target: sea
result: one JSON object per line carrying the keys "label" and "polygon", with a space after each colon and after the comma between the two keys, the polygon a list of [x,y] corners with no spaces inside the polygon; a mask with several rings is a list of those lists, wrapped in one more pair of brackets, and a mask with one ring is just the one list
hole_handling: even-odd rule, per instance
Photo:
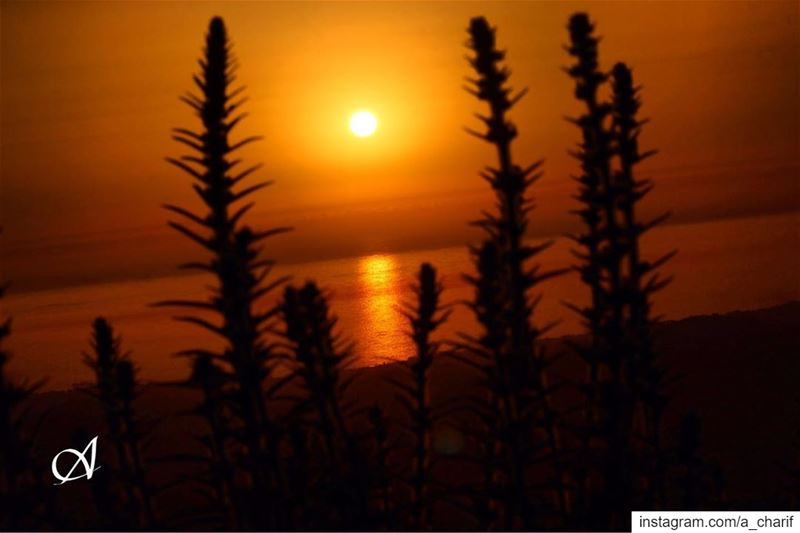
{"label": "sea", "polygon": [[[188,361],[175,353],[192,347],[221,347],[220,340],[200,328],[174,320],[175,309],[153,307],[152,303],[167,299],[203,298],[214,281],[205,275],[179,275],[168,277],[77,286],[8,295],[2,304],[3,313],[13,315],[13,332],[7,345],[13,355],[9,370],[15,378],[33,381],[46,377],[45,389],[65,389],[92,379],[83,355],[89,348],[91,323],[97,315],[110,319],[121,338],[121,347],[134,360],[143,381],[173,380],[188,377]],[[732,218],[705,222],[668,225],[651,230],[642,244],[644,255],[652,260],[675,249],[677,254],[660,272],[674,281],[654,297],[654,313],[669,321],[689,316],[768,307],[800,298],[800,212],[745,218]],[[397,253],[383,252],[360,256],[277,266],[272,276],[290,275],[293,285],[313,280],[327,293],[342,347],[352,350],[357,365],[377,365],[414,355],[408,336],[409,326],[401,308],[413,302],[412,283],[423,261],[435,265],[444,286],[442,302],[451,307],[451,315],[435,336],[442,341],[458,339],[459,334],[476,332],[476,326],[466,302],[472,298],[472,288],[463,276],[474,271],[467,245]],[[534,323],[552,337],[580,333],[583,329],[580,318],[564,304],[583,305],[588,301],[588,291],[573,271],[537,286],[532,294],[540,299],[534,313]],[[542,270],[569,268],[575,261],[570,240],[556,237],[552,246],[534,259]]]}

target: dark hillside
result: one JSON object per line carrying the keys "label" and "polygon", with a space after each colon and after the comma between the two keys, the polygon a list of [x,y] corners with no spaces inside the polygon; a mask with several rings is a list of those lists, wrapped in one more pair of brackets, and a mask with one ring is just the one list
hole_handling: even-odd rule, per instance
{"label": "dark hillside", "polygon": [[[664,323],[657,329],[657,339],[665,364],[678,378],[673,385],[666,421],[672,427],[685,412],[693,411],[699,415],[702,425],[702,448],[704,457],[719,465],[724,476],[727,499],[734,508],[778,508],[785,497],[785,464],[798,460],[793,455],[792,438],[800,425],[798,410],[800,403],[800,302],[792,302],[778,307],[720,315],[700,316]],[[145,420],[157,420],[147,454],[154,457],[191,449],[189,434],[202,432],[193,419],[182,416],[196,401],[191,391],[151,384],[144,388],[138,406]],[[30,401],[34,412],[50,410],[39,441],[48,447],[39,451],[45,460],[70,445],[70,436],[75,429],[84,428],[91,434],[102,433],[101,411],[95,400],[79,391],[37,393]],[[386,383],[386,378],[401,372],[398,364],[359,369],[351,392],[361,405],[381,404],[393,415],[400,413],[393,401],[393,391]],[[469,393],[473,377],[460,365],[443,361],[433,369],[434,401]],[[441,451],[458,445],[459,439],[447,428],[435,433],[435,448]],[[168,462],[162,467],[151,467],[149,474],[155,483],[172,478],[172,469],[181,468]],[[558,372],[566,377],[573,373],[572,357],[566,355],[559,364]],[[548,350],[565,351],[564,339],[549,341]],[[186,499],[187,492],[173,490],[175,501]],[[70,490],[77,491],[81,482],[69,484]],[[99,461],[103,458],[101,437]]]}

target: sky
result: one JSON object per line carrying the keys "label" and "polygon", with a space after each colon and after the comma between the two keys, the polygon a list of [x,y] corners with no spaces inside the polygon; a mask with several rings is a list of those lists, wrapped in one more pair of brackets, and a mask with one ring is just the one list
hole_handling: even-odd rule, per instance
{"label": "sky", "polygon": [[[531,230],[535,236],[558,235],[574,227],[571,175],[578,167],[568,154],[579,134],[564,118],[579,113],[565,67],[566,19],[577,10],[589,11],[602,36],[601,63],[606,69],[621,59],[630,64],[643,91],[643,114],[651,118],[642,136],[643,146],[657,148],[660,154],[642,166],[642,177],[654,178],[658,187],[645,206],[645,215],[671,209],[675,224],[796,211],[800,205],[800,4],[796,2],[512,2],[470,3],[66,2],[3,2],[0,8],[0,227],[0,277],[14,280],[15,291],[24,291],[173,274],[194,248],[167,228],[163,203],[197,206],[188,178],[163,160],[184,152],[170,137],[171,127],[196,127],[196,117],[177,98],[191,87],[209,18],[224,16],[240,63],[239,81],[247,87],[249,116],[236,135],[263,135],[264,140],[242,151],[245,161],[265,164],[260,177],[275,180],[275,185],[258,193],[251,222],[258,226],[291,225],[296,232],[274,240],[269,255],[286,262],[459,245],[474,239],[465,222],[476,218],[491,198],[477,172],[492,161],[492,150],[462,131],[483,108],[461,88],[469,72],[464,45],[469,17],[484,15],[498,28],[499,45],[507,50],[512,86],[531,90],[510,115],[521,133],[512,151],[521,164],[545,158],[545,177],[533,188],[538,204]],[[376,135],[359,139],[348,132],[348,118],[359,109],[370,109],[379,119]]]}

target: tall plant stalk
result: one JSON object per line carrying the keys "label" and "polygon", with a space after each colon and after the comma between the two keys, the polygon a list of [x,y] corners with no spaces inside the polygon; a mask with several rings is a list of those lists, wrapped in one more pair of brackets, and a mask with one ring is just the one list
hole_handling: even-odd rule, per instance
{"label": "tall plant stalk", "polygon": [[[787,477],[786,492],[788,496],[786,500],[787,508],[796,508],[800,507],[800,429],[796,429],[791,443],[793,452],[789,462],[783,466]],[[800,415],[800,402],[797,401],[794,412]],[[797,415],[795,419],[800,419]]]}
{"label": "tall plant stalk", "polygon": [[314,282],[308,282],[301,287],[286,286],[280,308],[285,328],[283,333],[297,372],[307,394],[302,404],[307,404],[313,414],[311,424],[319,437],[322,462],[317,496],[327,504],[332,522],[344,528],[365,527],[369,522],[369,479],[366,458],[356,437],[349,425],[353,414],[351,406],[344,396],[353,378],[342,375],[353,359],[351,348],[341,342],[335,332],[336,318],[330,313],[327,300]]}
{"label": "tall plant stalk", "polygon": [[92,354],[85,355],[85,362],[95,372],[96,384],[95,395],[102,404],[105,412],[109,434],[115,448],[121,484],[126,493],[127,509],[131,525],[140,528],[151,528],[156,526],[152,503],[151,492],[146,482],[144,463],[141,455],[142,437],[133,405],[137,391],[137,387],[133,365],[127,356],[120,351],[120,343],[108,321],[101,317],[93,321]]}
{"label": "tall plant stalk", "polygon": [[[35,435],[30,434],[31,419],[24,406],[25,401],[40,388],[43,382],[32,383],[18,382],[11,379],[6,368],[11,356],[4,348],[3,343],[11,333],[12,318],[6,316],[0,324],[0,528],[8,530],[43,528],[41,512],[44,501],[42,493],[42,474],[35,460],[33,449],[33,439]],[[9,285],[4,283],[0,288],[0,300],[4,297]]]}
{"label": "tall plant stalk", "polygon": [[505,330],[504,341],[498,356],[491,361],[497,392],[499,434],[502,440],[504,477],[508,487],[501,492],[506,493],[504,527],[513,528],[519,519],[525,527],[531,527],[530,505],[527,500],[528,486],[526,474],[530,460],[530,440],[541,438],[552,468],[554,483],[554,497],[559,513],[566,513],[566,499],[556,419],[550,400],[550,387],[547,381],[546,369],[549,362],[541,351],[537,341],[541,332],[532,322],[535,302],[529,294],[532,287],[561,272],[539,272],[538,267],[527,266],[530,259],[548,247],[550,243],[534,246],[525,243],[524,238],[529,224],[528,215],[533,206],[527,191],[530,185],[539,178],[540,161],[524,169],[513,162],[511,144],[517,134],[516,127],[507,119],[507,113],[526,91],[513,96],[507,82],[510,73],[501,63],[505,54],[496,48],[494,31],[484,18],[473,18],[469,28],[469,47],[475,55],[469,60],[477,75],[468,91],[489,106],[489,116],[479,116],[486,127],[484,134],[467,130],[496,148],[497,168],[490,167],[481,175],[489,182],[496,194],[499,214],[488,214],[476,224],[485,230],[498,255],[498,270],[500,289],[500,322],[495,325]]}
{"label": "tall plant stalk", "polygon": [[285,334],[292,348],[293,356],[300,365],[299,373],[316,412],[324,441],[325,452],[334,463],[343,460],[343,445],[347,446],[351,439],[351,434],[346,424],[345,415],[342,406],[342,371],[352,358],[349,350],[338,345],[333,330],[336,320],[329,315],[327,303],[321,292],[311,281],[299,289],[291,286],[285,288],[282,313],[286,325]]}
{"label": "tall plant stalk", "polygon": [[[610,134],[603,128],[610,108],[598,101],[598,89],[607,80],[607,75],[599,70],[597,49],[598,41],[592,34],[593,27],[585,14],[576,14],[570,20],[568,27],[570,38],[569,54],[576,58],[576,63],[566,71],[575,81],[574,97],[585,104],[586,113],[571,121],[581,129],[582,139],[580,150],[572,154],[580,162],[582,173],[576,179],[579,184],[577,200],[582,204],[577,213],[586,226],[585,233],[572,238],[586,250],[575,254],[583,262],[577,267],[583,282],[589,286],[591,291],[590,307],[578,311],[586,318],[588,328],[592,332],[591,349],[582,352],[589,366],[589,385],[590,405],[597,395],[598,375],[601,358],[600,348],[602,324],[607,303],[602,283],[602,260],[600,249],[602,242],[603,201],[602,196],[610,172],[612,155]],[[588,418],[593,419],[595,414],[588,412]]]}
{"label": "tall plant stalk", "polygon": [[379,406],[375,405],[368,410],[368,416],[373,444],[373,452],[374,458],[372,462],[374,466],[373,481],[372,485],[375,493],[372,499],[374,501],[376,530],[382,530],[391,531],[396,529],[395,520],[395,506],[393,501],[394,493],[392,489],[392,476],[389,463],[389,457],[392,448],[389,438],[388,420]]}
{"label": "tall plant stalk", "polygon": [[[478,460],[482,465],[482,485],[479,490],[470,490],[472,509],[481,530],[488,530],[501,516],[505,502],[501,496],[502,480],[498,479],[498,471],[500,463],[500,451],[497,443],[500,425],[500,400],[505,390],[503,375],[495,370],[496,362],[502,360],[503,348],[506,344],[507,331],[503,324],[503,307],[504,297],[500,274],[502,267],[500,254],[494,240],[488,239],[479,247],[472,247],[471,251],[477,272],[475,276],[465,275],[464,279],[475,288],[473,300],[467,302],[481,328],[481,334],[478,338],[461,332],[462,342],[455,343],[456,350],[450,356],[480,370],[479,393],[473,408],[484,430],[477,435]],[[464,357],[459,352],[460,348],[470,356]]]}
{"label": "tall plant stalk", "polygon": [[221,337],[226,345],[221,353],[200,349],[186,350],[183,354],[194,357],[206,356],[223,365],[232,404],[241,432],[237,432],[246,451],[246,460],[241,471],[250,481],[252,498],[249,503],[250,527],[267,528],[285,527],[285,506],[281,504],[284,482],[278,463],[279,431],[270,413],[264,391],[265,382],[271,376],[274,360],[272,347],[264,338],[274,312],[256,310],[257,301],[285,280],[265,282],[273,262],[260,258],[260,242],[288,228],[254,231],[242,223],[243,216],[255,205],[252,201],[241,206],[241,201],[270,183],[263,182],[239,188],[241,182],[259,168],[259,164],[237,171],[240,160],[233,157],[234,152],[259,138],[252,136],[235,142],[230,137],[232,130],[246,116],[239,111],[245,99],[241,97],[244,88],[233,89],[236,65],[230,51],[231,46],[223,20],[217,17],[210,21],[200,73],[193,78],[201,96],[188,94],[182,98],[196,113],[202,123],[201,130],[176,129],[174,139],[192,150],[193,154],[167,160],[194,178],[193,187],[207,211],[201,216],[175,205],[166,205],[167,209],[200,228],[200,232],[179,222],[170,222],[171,226],[211,253],[211,260],[201,263],[189,263],[182,267],[211,273],[217,279],[217,286],[208,301],[168,301],[161,304],[214,313],[219,321],[215,323],[197,315],[181,316],[176,319],[197,325]]}
{"label": "tall plant stalk", "polygon": [[664,390],[666,372],[660,365],[653,347],[652,329],[657,320],[652,315],[651,296],[669,283],[670,279],[661,277],[657,270],[676,253],[669,253],[652,262],[641,259],[639,238],[647,231],[665,220],[669,212],[643,224],[637,219],[636,206],[653,188],[652,181],[635,179],[634,168],[643,160],[655,154],[654,150],[640,152],[638,139],[646,120],[640,120],[637,115],[641,105],[630,68],[625,63],[617,63],[612,70],[612,119],[615,150],[619,158],[619,169],[616,175],[623,236],[627,245],[627,265],[624,292],[628,305],[628,313],[625,328],[626,339],[630,351],[629,370],[636,398],[640,403],[643,421],[639,431],[647,447],[646,460],[650,471],[645,504],[650,508],[656,505],[663,505],[664,459],[662,452],[661,423],[667,400]]}
{"label": "tall plant stalk", "polygon": [[392,380],[398,391],[397,397],[412,422],[405,427],[414,439],[412,471],[410,483],[412,491],[411,509],[412,513],[411,528],[415,530],[428,530],[431,526],[432,504],[430,490],[432,471],[432,430],[436,415],[430,399],[430,371],[441,344],[430,337],[449,316],[449,310],[444,310],[440,302],[443,287],[437,276],[435,268],[426,262],[420,266],[417,282],[412,287],[416,296],[416,302],[409,304],[403,312],[410,325],[409,335],[416,349],[415,357],[403,363],[411,375],[411,384],[398,380]]}
{"label": "tall plant stalk", "polygon": [[[583,250],[574,252],[580,262],[577,268],[582,280],[590,289],[591,299],[588,307],[576,310],[584,317],[590,336],[589,346],[577,350],[587,364],[587,382],[581,387],[585,396],[583,425],[579,433],[582,457],[588,458],[575,474],[578,517],[590,523],[597,523],[596,514],[606,512],[608,506],[603,503],[592,504],[598,491],[594,486],[594,475],[591,471],[598,439],[603,442],[608,456],[616,449],[612,443],[614,428],[618,427],[617,417],[609,413],[610,424],[605,424],[606,395],[601,388],[603,377],[600,372],[610,366],[610,359],[618,350],[613,345],[619,337],[619,327],[613,331],[606,331],[611,303],[606,286],[607,282],[605,268],[608,252],[605,246],[607,234],[604,222],[607,214],[606,203],[611,175],[612,140],[606,124],[611,107],[599,100],[598,91],[608,77],[598,66],[598,39],[593,35],[594,28],[586,14],[578,13],[570,18],[568,26],[570,41],[567,51],[576,61],[566,72],[575,80],[574,96],[585,105],[584,114],[571,121],[581,129],[582,141],[573,156],[580,162],[582,172],[577,179],[579,186],[577,199],[582,205],[577,212],[585,226],[584,233],[572,238]],[[622,498],[621,488],[611,486],[609,498]],[[620,470],[612,464],[607,469],[612,477]],[[615,409],[621,398],[611,399],[611,408]],[[610,390],[618,396],[618,386]],[[625,454],[620,450],[619,458]]]}
{"label": "tall plant stalk", "polygon": [[227,444],[231,437],[230,418],[228,396],[226,389],[227,377],[222,369],[207,355],[200,355],[194,358],[192,375],[188,383],[183,384],[201,390],[203,400],[194,410],[194,414],[203,418],[208,426],[210,433],[201,439],[207,449],[210,459],[210,468],[209,477],[211,488],[214,492],[214,504],[223,517],[224,522],[236,529],[242,529],[245,523],[239,494],[234,480],[235,468]]}
{"label": "tall plant stalk", "polygon": [[[642,123],[635,117],[640,106],[629,68],[620,62],[612,71],[612,98],[610,102],[601,101],[599,90],[610,77],[600,69],[594,27],[586,13],[571,16],[568,27],[571,42],[567,49],[577,62],[566,71],[575,81],[575,96],[584,106],[584,113],[573,121],[582,131],[582,142],[575,156],[581,163],[580,189],[577,198],[582,205],[578,213],[585,226],[584,233],[575,238],[582,250],[576,254],[581,262],[576,268],[590,289],[591,301],[587,308],[577,309],[584,317],[590,333],[590,345],[580,350],[588,369],[582,438],[584,456],[592,456],[601,448],[600,486],[592,486],[591,474],[583,472],[578,477],[577,500],[588,505],[580,514],[608,528],[626,527],[628,510],[639,497],[635,491],[645,483],[644,501],[648,507],[653,505],[660,488],[659,427],[664,401],[661,369],[656,365],[651,340],[650,295],[667,284],[654,272],[669,256],[650,264],[640,259],[640,235],[666,217],[642,225],[637,219],[635,207],[651,188],[650,182],[635,180],[634,166],[654,152],[639,153],[637,141]],[[650,465],[646,471],[630,458],[635,455]],[[647,443],[646,453],[642,455],[639,444],[642,439]]]}

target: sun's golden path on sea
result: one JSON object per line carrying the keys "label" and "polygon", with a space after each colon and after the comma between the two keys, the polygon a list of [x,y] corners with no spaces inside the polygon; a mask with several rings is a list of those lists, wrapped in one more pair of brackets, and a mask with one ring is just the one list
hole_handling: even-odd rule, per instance
{"label": "sun's golden path on sea", "polygon": [[363,311],[361,327],[367,335],[361,337],[370,339],[372,346],[364,345],[361,350],[367,364],[380,364],[392,359],[400,359],[410,356],[406,349],[408,343],[405,337],[406,325],[399,308],[401,301],[400,294],[402,289],[398,270],[399,266],[395,256],[381,254],[362,257],[358,262],[358,286],[363,299]]}

